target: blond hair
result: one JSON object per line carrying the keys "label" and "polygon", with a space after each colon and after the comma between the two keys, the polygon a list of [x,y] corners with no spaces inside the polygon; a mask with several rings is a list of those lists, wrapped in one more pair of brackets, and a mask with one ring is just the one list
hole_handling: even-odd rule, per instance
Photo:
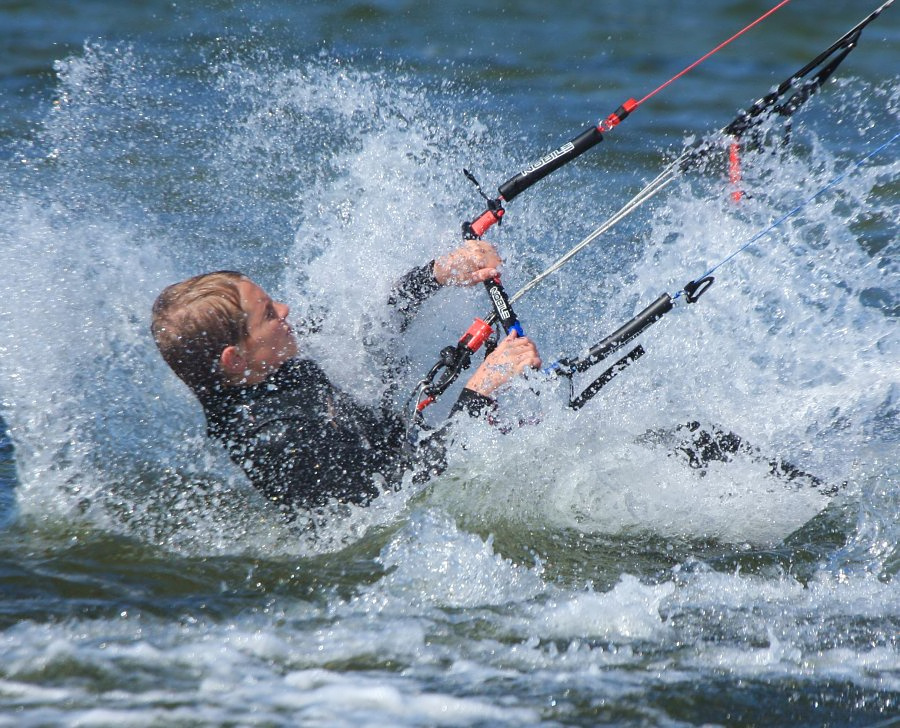
{"label": "blond hair", "polygon": [[219,271],[196,276],[169,286],[160,293],[152,308],[151,332],[162,357],[179,378],[183,380],[198,396],[225,383],[220,365],[220,356],[226,347],[238,344],[248,336],[246,316],[241,306],[240,293],[236,284],[246,277],[236,271]]}

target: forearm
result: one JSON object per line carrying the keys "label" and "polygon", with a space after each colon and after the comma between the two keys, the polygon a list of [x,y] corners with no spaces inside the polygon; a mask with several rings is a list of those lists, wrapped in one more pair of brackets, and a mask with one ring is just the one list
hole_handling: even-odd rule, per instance
{"label": "forearm", "polygon": [[421,304],[442,287],[434,275],[435,260],[427,264],[413,269],[403,276],[393,287],[388,298],[388,304],[401,316],[400,325],[401,332],[407,328],[418,311]]}
{"label": "forearm", "polygon": [[464,412],[472,417],[477,418],[496,409],[496,402],[491,398],[482,394],[467,386],[461,392],[450,413],[451,417],[459,412]]}
{"label": "forearm", "polygon": [[458,248],[445,255],[441,256],[424,266],[413,269],[400,279],[394,286],[388,299],[389,304],[401,314],[400,331],[406,329],[422,303],[443,286],[472,286],[497,276],[500,259],[493,245],[485,241],[477,240],[469,240]]}

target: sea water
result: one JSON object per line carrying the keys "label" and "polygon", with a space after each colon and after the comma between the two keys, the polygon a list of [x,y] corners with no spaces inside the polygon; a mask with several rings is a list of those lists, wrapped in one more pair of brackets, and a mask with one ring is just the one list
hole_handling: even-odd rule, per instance
{"label": "sea water", "polygon": [[[798,204],[803,209],[716,271],[716,283],[695,305],[681,305],[641,338],[647,353],[577,413],[566,407],[568,384],[536,374],[500,393],[501,423],[464,422],[457,428],[446,473],[426,484],[405,483],[367,508],[335,507],[284,524],[218,449],[206,441],[200,408],[160,359],[148,334],[149,307],[162,287],[199,271],[241,269],[290,305],[306,351],[336,383],[370,404],[381,396],[371,332],[409,361],[405,392],[489,305],[481,289],[441,291],[404,335],[389,332],[384,302],[393,279],[459,244],[460,226],[484,208],[463,167],[491,189],[632,97],[640,98],[769,8],[765,2],[518,3],[308,2],[148,2],[141,5],[45,1],[0,6],[0,415],[0,726],[381,725],[895,725],[900,719],[900,570],[898,164],[894,143],[809,203],[813,195],[898,131],[897,57],[900,11],[893,7],[868,28],[833,80],[795,116],[786,146],[775,123],[761,149],[744,152],[738,204],[721,156],[674,184],[517,303],[516,310],[547,361],[584,351],[662,293],[675,293]],[[503,226],[489,231],[505,260],[503,284],[514,292],[610,215],[692,141],[720,127],[874,9],[874,3],[796,3],[784,9],[644,104],[591,151],[510,203]],[[737,432],[763,455],[693,469],[648,435],[692,420]],[[770,458],[783,458],[840,490],[832,497],[770,476]],[[453,392],[428,416],[440,422]]]}

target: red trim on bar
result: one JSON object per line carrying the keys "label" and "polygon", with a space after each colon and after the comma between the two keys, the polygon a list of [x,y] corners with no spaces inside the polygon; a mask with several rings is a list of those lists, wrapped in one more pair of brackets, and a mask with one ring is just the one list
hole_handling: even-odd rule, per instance
{"label": "red trim on bar", "polygon": [[476,352],[493,332],[492,327],[481,319],[476,319],[460,339],[460,343],[463,343],[471,352]]}

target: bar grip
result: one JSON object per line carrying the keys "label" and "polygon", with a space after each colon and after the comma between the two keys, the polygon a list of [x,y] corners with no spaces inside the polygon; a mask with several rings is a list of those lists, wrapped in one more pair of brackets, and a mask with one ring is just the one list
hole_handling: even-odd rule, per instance
{"label": "bar grip", "polygon": [[545,155],[499,186],[499,192],[502,199],[508,202],[522,192],[560,167],[602,141],[603,137],[597,127],[593,126],[585,130],[578,136],[555,150]]}
{"label": "bar grip", "polygon": [[508,297],[501,284],[499,276],[484,282],[496,316],[506,333],[510,333],[511,330],[516,330],[520,336],[524,336],[524,332],[513,310]]}

